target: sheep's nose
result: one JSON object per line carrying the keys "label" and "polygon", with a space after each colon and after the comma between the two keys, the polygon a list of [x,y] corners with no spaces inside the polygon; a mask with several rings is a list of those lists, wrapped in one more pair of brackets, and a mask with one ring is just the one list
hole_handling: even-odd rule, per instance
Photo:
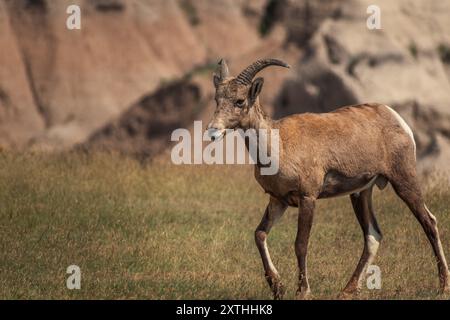
{"label": "sheep's nose", "polygon": [[223,135],[223,130],[219,130],[219,129],[212,127],[207,130],[208,134],[212,141],[219,140]]}
{"label": "sheep's nose", "polygon": [[211,130],[213,129],[212,124],[212,122],[210,122],[207,126],[206,131],[208,135],[211,139],[213,142],[215,139],[215,137],[213,136],[211,136]]}

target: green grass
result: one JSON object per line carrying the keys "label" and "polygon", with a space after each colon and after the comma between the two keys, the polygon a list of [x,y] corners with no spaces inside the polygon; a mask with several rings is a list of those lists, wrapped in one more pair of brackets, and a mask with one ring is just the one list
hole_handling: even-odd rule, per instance
{"label": "green grass", "polygon": [[[253,238],[254,230],[259,222],[268,199],[254,180],[252,168],[248,166],[176,166],[159,162],[145,165],[128,158],[103,154],[91,156],[70,154],[53,155],[11,154],[3,152],[0,156],[0,299],[270,299],[271,295],[264,278],[262,266]],[[389,188],[383,192],[375,191],[375,206],[384,237],[376,262],[382,272],[382,290],[364,289],[360,297],[364,299],[439,299],[437,272],[432,252],[424,234],[412,215]],[[362,237],[348,198],[319,201],[317,208],[308,257],[310,282],[314,299],[334,299],[350,277],[362,251]],[[294,299],[297,269],[293,245],[296,232],[297,211],[292,207],[272,230],[268,240],[273,259],[287,287],[286,299]],[[438,219],[445,252],[450,255],[450,187],[443,184],[426,188],[427,204]],[[82,274],[81,290],[67,290],[66,285],[66,268],[73,264],[80,266]]]}

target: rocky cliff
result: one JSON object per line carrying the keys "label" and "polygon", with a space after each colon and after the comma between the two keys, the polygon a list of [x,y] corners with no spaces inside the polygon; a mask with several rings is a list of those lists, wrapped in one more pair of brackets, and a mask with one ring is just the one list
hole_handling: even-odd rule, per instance
{"label": "rocky cliff", "polygon": [[[125,111],[143,96],[156,90],[162,83],[179,78],[197,66],[204,64],[220,55],[231,57],[248,52],[259,42],[258,32],[247,24],[242,10],[231,1],[196,1],[191,4],[185,1],[163,0],[58,0],[0,0],[0,143],[5,146],[21,147],[32,144],[53,148],[65,148],[84,141],[95,131]],[[80,5],[82,26],[81,30],[70,30],[66,29],[67,7],[72,4]]]}

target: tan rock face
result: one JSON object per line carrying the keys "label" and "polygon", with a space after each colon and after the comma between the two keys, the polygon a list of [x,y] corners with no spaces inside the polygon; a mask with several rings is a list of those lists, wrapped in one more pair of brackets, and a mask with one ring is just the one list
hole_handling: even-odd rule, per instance
{"label": "tan rock face", "polygon": [[259,45],[261,41],[257,29],[253,28],[243,16],[242,6],[237,5],[236,0],[189,0],[181,3],[189,3],[196,18],[197,23],[194,24],[194,31],[200,42],[206,49],[211,58],[217,59],[216,57],[232,58],[237,57]]}
{"label": "tan rock face", "polygon": [[189,127],[199,114],[207,102],[201,95],[199,86],[194,82],[184,79],[165,86],[151,95],[144,97],[119,117],[91,136],[88,141],[78,147],[87,150],[113,150],[121,153],[135,156],[142,159],[152,157],[165,150],[171,138],[171,132],[179,128]]}
{"label": "tan rock face", "polygon": [[[30,75],[30,85],[35,88],[37,107],[45,124],[46,129],[37,134],[31,142],[38,145],[44,144],[52,148],[64,148],[85,140],[93,130],[97,129],[119,114],[145,93],[158,87],[162,79],[178,77],[205,59],[205,50],[192,33],[189,25],[175,1],[68,1],[42,1],[7,1],[7,7],[2,9],[9,14],[14,37],[22,56],[22,62],[28,66]],[[71,4],[79,4],[82,9],[82,30],[71,30],[66,29],[67,8]],[[6,64],[4,68],[15,68],[15,64]]]}
{"label": "tan rock face", "polygon": [[10,22],[10,18],[4,2],[0,2],[0,145],[6,146],[21,147],[28,140],[44,128],[44,123],[36,104],[33,90],[36,90],[30,86],[30,81],[29,65],[25,64],[13,30]]}

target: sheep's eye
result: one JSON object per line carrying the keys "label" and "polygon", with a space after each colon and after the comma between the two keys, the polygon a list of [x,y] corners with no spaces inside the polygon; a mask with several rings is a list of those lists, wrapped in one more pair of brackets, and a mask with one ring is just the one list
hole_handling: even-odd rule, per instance
{"label": "sheep's eye", "polygon": [[244,105],[245,104],[245,100],[237,100],[235,103],[236,107],[242,108]]}

